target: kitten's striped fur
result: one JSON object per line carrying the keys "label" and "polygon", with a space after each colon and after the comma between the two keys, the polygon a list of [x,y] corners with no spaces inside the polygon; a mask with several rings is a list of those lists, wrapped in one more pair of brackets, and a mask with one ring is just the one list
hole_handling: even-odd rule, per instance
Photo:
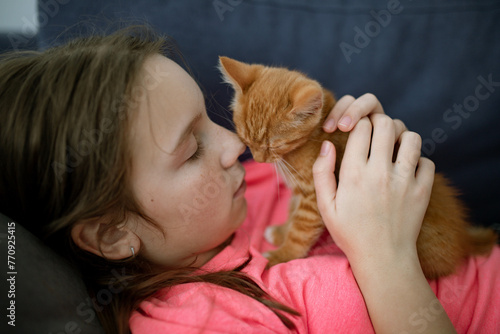
{"label": "kitten's striped fur", "polygon": [[[306,256],[324,230],[324,225],[318,211],[312,173],[312,166],[318,155],[323,140],[330,140],[336,147],[337,157],[335,174],[337,177],[348,135],[340,131],[329,134],[322,131],[322,124],[336,102],[332,93],[320,86],[318,82],[308,78],[302,73],[282,68],[246,64],[226,57],[220,57],[220,69],[226,82],[233,86],[235,93],[232,106],[235,126],[240,139],[250,148],[255,160],[261,162],[271,162],[276,165],[293,191],[289,217],[285,224],[269,228],[266,232],[266,238],[280,248],[266,254],[269,260],[269,266]],[[458,198],[457,193],[441,174],[436,174],[430,201],[417,242],[417,249],[421,265],[427,278],[435,278],[451,274],[462,259],[468,255],[489,253],[498,238],[492,230],[470,226],[467,220],[465,208]]]}

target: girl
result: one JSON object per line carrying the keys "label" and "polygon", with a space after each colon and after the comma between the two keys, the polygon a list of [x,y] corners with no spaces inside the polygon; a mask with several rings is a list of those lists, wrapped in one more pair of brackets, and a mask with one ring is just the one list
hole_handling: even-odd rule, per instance
{"label": "girl", "polygon": [[[248,162],[243,168],[237,158],[246,149],[234,134],[210,121],[206,113],[202,93],[192,78],[167,56],[169,43],[147,31],[133,29],[108,36],[82,38],[40,53],[25,53],[6,56],[0,64],[0,116],[2,120],[0,154],[5,163],[0,166],[0,210],[46,239],[52,247],[76,260],[92,294],[113,282],[113,301],[100,312],[101,323],[109,333],[224,332],[284,333],[291,330],[299,333],[352,332],[417,332],[440,333],[474,331],[494,334],[500,327],[495,309],[499,307],[498,276],[499,248],[487,258],[469,259],[453,276],[428,283],[422,274],[416,253],[416,239],[430,195],[434,166],[428,159],[412,159],[420,149],[420,136],[407,131],[401,122],[389,119],[374,96],[367,94],[356,100],[348,96],[339,101],[325,125],[325,130],[351,131],[338,186],[334,180],[335,149],[326,142],[314,167],[318,203],[328,231],[308,257],[267,268],[262,252],[272,248],[261,238],[267,224],[285,221],[289,193],[268,166]],[[399,140],[398,163],[392,163],[392,150]],[[122,281],[116,282],[113,270],[121,272]]]}

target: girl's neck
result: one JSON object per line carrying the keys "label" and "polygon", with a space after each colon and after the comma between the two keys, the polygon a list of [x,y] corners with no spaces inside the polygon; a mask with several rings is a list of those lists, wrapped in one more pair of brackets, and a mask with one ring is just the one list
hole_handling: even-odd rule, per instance
{"label": "girl's neck", "polygon": [[185,259],[185,265],[187,266],[200,268],[207,263],[218,254],[227,246],[231,243],[234,237],[234,232],[228,239],[221,244],[214,248],[206,252],[199,254],[195,254]]}

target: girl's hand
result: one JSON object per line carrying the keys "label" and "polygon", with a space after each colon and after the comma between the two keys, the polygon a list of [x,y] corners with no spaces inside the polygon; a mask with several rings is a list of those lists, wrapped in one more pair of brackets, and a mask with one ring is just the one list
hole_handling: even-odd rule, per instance
{"label": "girl's hand", "polygon": [[[406,131],[403,123],[376,112],[369,118],[361,118],[350,134],[341,166],[338,187],[334,178],[335,160],[335,148],[329,141],[324,142],[320,154],[313,167],[318,206],[326,226],[333,239],[346,255],[364,299],[376,333],[408,333],[416,330],[410,319],[421,310],[432,306],[436,312],[433,321],[428,323],[422,333],[455,333],[452,323],[433,292],[424,276],[418,260],[416,241],[430,197],[434,176],[434,165],[430,160],[420,157],[421,139],[416,133]],[[392,161],[396,140],[400,145],[395,162]]]}
{"label": "girl's hand", "polygon": [[[319,210],[327,228],[338,246],[344,251],[352,266],[362,265],[366,261],[393,261],[400,257],[416,256],[416,241],[430,197],[434,175],[434,165],[430,160],[420,157],[421,139],[419,135],[405,130],[404,124],[400,121],[394,121],[387,116],[375,112],[370,118],[362,118],[351,132],[346,147],[340,171],[338,187],[333,174],[335,166],[335,149],[331,142],[324,141],[320,156],[314,165],[313,170]],[[395,163],[392,161],[394,148],[398,140],[400,145]]]}
{"label": "girl's hand", "polygon": [[324,131],[330,133],[334,132],[337,128],[344,132],[350,131],[362,117],[367,116],[370,114],[384,114],[384,111],[378,99],[371,93],[367,93],[356,99],[350,95],[346,95],[339,99],[326,119],[323,126]]}

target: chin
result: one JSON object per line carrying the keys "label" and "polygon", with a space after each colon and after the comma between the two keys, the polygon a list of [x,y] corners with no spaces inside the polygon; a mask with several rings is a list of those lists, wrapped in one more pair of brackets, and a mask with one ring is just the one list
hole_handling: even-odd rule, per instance
{"label": "chin", "polygon": [[247,203],[245,198],[243,197],[242,205],[238,210],[237,216],[235,222],[236,220],[236,226],[239,227],[242,225],[246,218],[247,214]]}

